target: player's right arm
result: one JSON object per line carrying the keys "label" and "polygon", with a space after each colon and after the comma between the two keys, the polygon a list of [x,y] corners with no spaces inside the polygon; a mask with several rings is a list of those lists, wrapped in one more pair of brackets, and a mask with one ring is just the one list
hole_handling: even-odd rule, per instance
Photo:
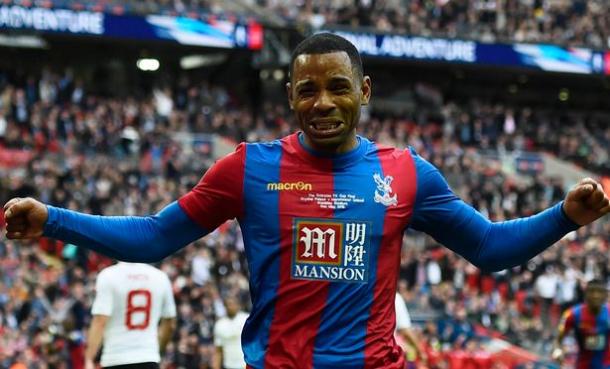
{"label": "player's right arm", "polygon": [[426,361],[425,353],[422,349],[419,341],[411,330],[412,328],[412,324],[410,316],[405,302],[403,298],[398,294],[396,294],[395,299],[396,321],[396,329],[398,333],[415,351],[418,358],[424,362]]}
{"label": "player's right arm", "polygon": [[216,346],[215,347],[215,353],[213,362],[212,369],[222,369],[223,352],[222,347]]}
{"label": "player's right arm", "polygon": [[138,217],[134,216],[95,216],[46,205],[31,198],[10,200],[4,207],[8,239],[29,239],[46,236],[88,248],[119,260],[138,262],[154,262],[160,260],[208,233],[228,219],[240,216],[242,207],[243,181],[243,173],[245,146],[241,144],[235,152],[220,160],[205,174],[197,186],[179,200],[172,203],[155,215]]}
{"label": "player's right arm", "polygon": [[163,280],[165,285],[160,324],[159,323],[158,336],[159,348],[161,356],[162,356],[176,328],[177,323],[176,318],[177,315],[175,303],[170,280],[165,274]]}
{"label": "player's right arm", "polygon": [[553,346],[552,355],[552,359],[556,361],[561,362],[564,357],[563,344],[563,340],[568,332],[573,328],[574,322],[574,316],[573,309],[567,309],[563,314],[560,322],[558,328],[557,336]]}

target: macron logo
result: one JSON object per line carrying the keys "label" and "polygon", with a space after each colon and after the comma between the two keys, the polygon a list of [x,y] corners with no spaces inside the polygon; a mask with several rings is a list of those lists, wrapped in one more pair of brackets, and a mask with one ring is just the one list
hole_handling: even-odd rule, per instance
{"label": "macron logo", "polygon": [[267,183],[267,191],[284,191],[288,190],[307,191],[311,191],[313,187],[311,183],[307,183],[301,181],[297,182],[287,182]]}

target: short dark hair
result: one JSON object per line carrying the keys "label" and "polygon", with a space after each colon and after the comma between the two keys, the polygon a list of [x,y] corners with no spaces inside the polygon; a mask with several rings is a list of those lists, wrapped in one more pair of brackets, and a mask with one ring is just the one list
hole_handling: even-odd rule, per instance
{"label": "short dark hair", "polygon": [[592,288],[599,287],[605,289],[607,288],[607,285],[605,281],[601,279],[597,278],[596,278],[589,281],[586,286],[587,290],[588,288]]}
{"label": "short dark hair", "polygon": [[359,78],[359,82],[363,79],[363,67],[359,52],[355,46],[349,41],[342,37],[332,33],[319,33],[308,37],[297,45],[297,46],[292,53],[289,68],[289,75],[292,79],[293,71],[293,67],[295,60],[299,55],[308,54],[323,54],[335,52],[346,52],[349,56],[354,74]]}

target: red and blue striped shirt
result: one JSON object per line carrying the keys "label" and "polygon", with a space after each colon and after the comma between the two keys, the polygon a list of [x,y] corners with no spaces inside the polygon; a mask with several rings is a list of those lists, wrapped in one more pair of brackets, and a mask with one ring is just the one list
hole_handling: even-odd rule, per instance
{"label": "red and blue striped shirt", "polygon": [[[243,344],[246,360],[252,368],[404,368],[403,354],[393,338],[395,319],[394,302],[403,234],[408,226],[451,233],[449,228],[442,228],[448,219],[455,216],[441,208],[445,203],[462,203],[451,191],[436,169],[410,151],[380,146],[360,137],[358,147],[351,152],[330,157],[317,154],[307,149],[295,134],[269,144],[242,144],[235,153],[218,162],[195,189],[178,202],[185,212],[205,229],[213,229],[229,218],[239,218],[250,266],[253,311],[244,329]],[[476,244],[461,246],[475,250]]]}
{"label": "red and blue striped shirt", "polygon": [[610,349],[609,345],[610,331],[610,318],[609,314],[610,310],[608,304],[604,304],[601,308],[598,314],[594,314],[587,308],[586,304],[580,304],[566,310],[563,315],[560,325],[560,330],[567,333],[573,329],[579,350],[576,363],[576,369],[603,369],[610,368]]}
{"label": "red and blue striped shirt", "polygon": [[242,335],[242,344],[247,364],[254,369],[396,369],[404,367],[404,357],[393,336],[395,321],[394,303],[403,233],[408,228],[424,231],[480,268],[499,270],[525,262],[577,227],[564,213],[561,203],[532,217],[503,222],[492,223],[454,194],[438,170],[413,151],[381,146],[358,136],[358,146],[348,153],[330,156],[313,152],[304,146],[300,133],[270,143],[240,144],[235,152],[220,160],[208,170],[194,190],[155,215],[143,217],[110,217],[92,216],[50,206],[45,235],[88,247],[120,260],[147,262],[160,260],[232,218],[237,218],[241,226],[250,272],[250,286],[253,308]]}

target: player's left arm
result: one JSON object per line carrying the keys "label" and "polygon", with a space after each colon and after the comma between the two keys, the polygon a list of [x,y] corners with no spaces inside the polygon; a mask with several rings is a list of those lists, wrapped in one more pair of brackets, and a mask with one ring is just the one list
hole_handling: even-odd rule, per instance
{"label": "player's left arm", "polygon": [[158,337],[160,354],[163,355],[170,340],[175,330],[176,330],[177,322],[176,318],[161,318],[159,326]]}
{"label": "player's left arm", "polygon": [[479,268],[492,271],[504,269],[522,264],[561,239],[565,234],[593,221],[610,212],[610,205],[607,197],[596,182],[590,179],[583,180],[569,192],[565,200],[548,209],[530,217],[501,222],[491,222],[469,205],[464,202],[452,192],[444,178],[434,166],[412,152],[417,172],[417,194],[411,225],[414,229],[426,232],[439,242],[461,255]]}
{"label": "player's left arm", "polygon": [[407,328],[403,328],[398,330],[398,332],[402,337],[415,351],[416,356],[422,361],[425,362],[428,360],[423,349],[419,341],[412,330]]}

